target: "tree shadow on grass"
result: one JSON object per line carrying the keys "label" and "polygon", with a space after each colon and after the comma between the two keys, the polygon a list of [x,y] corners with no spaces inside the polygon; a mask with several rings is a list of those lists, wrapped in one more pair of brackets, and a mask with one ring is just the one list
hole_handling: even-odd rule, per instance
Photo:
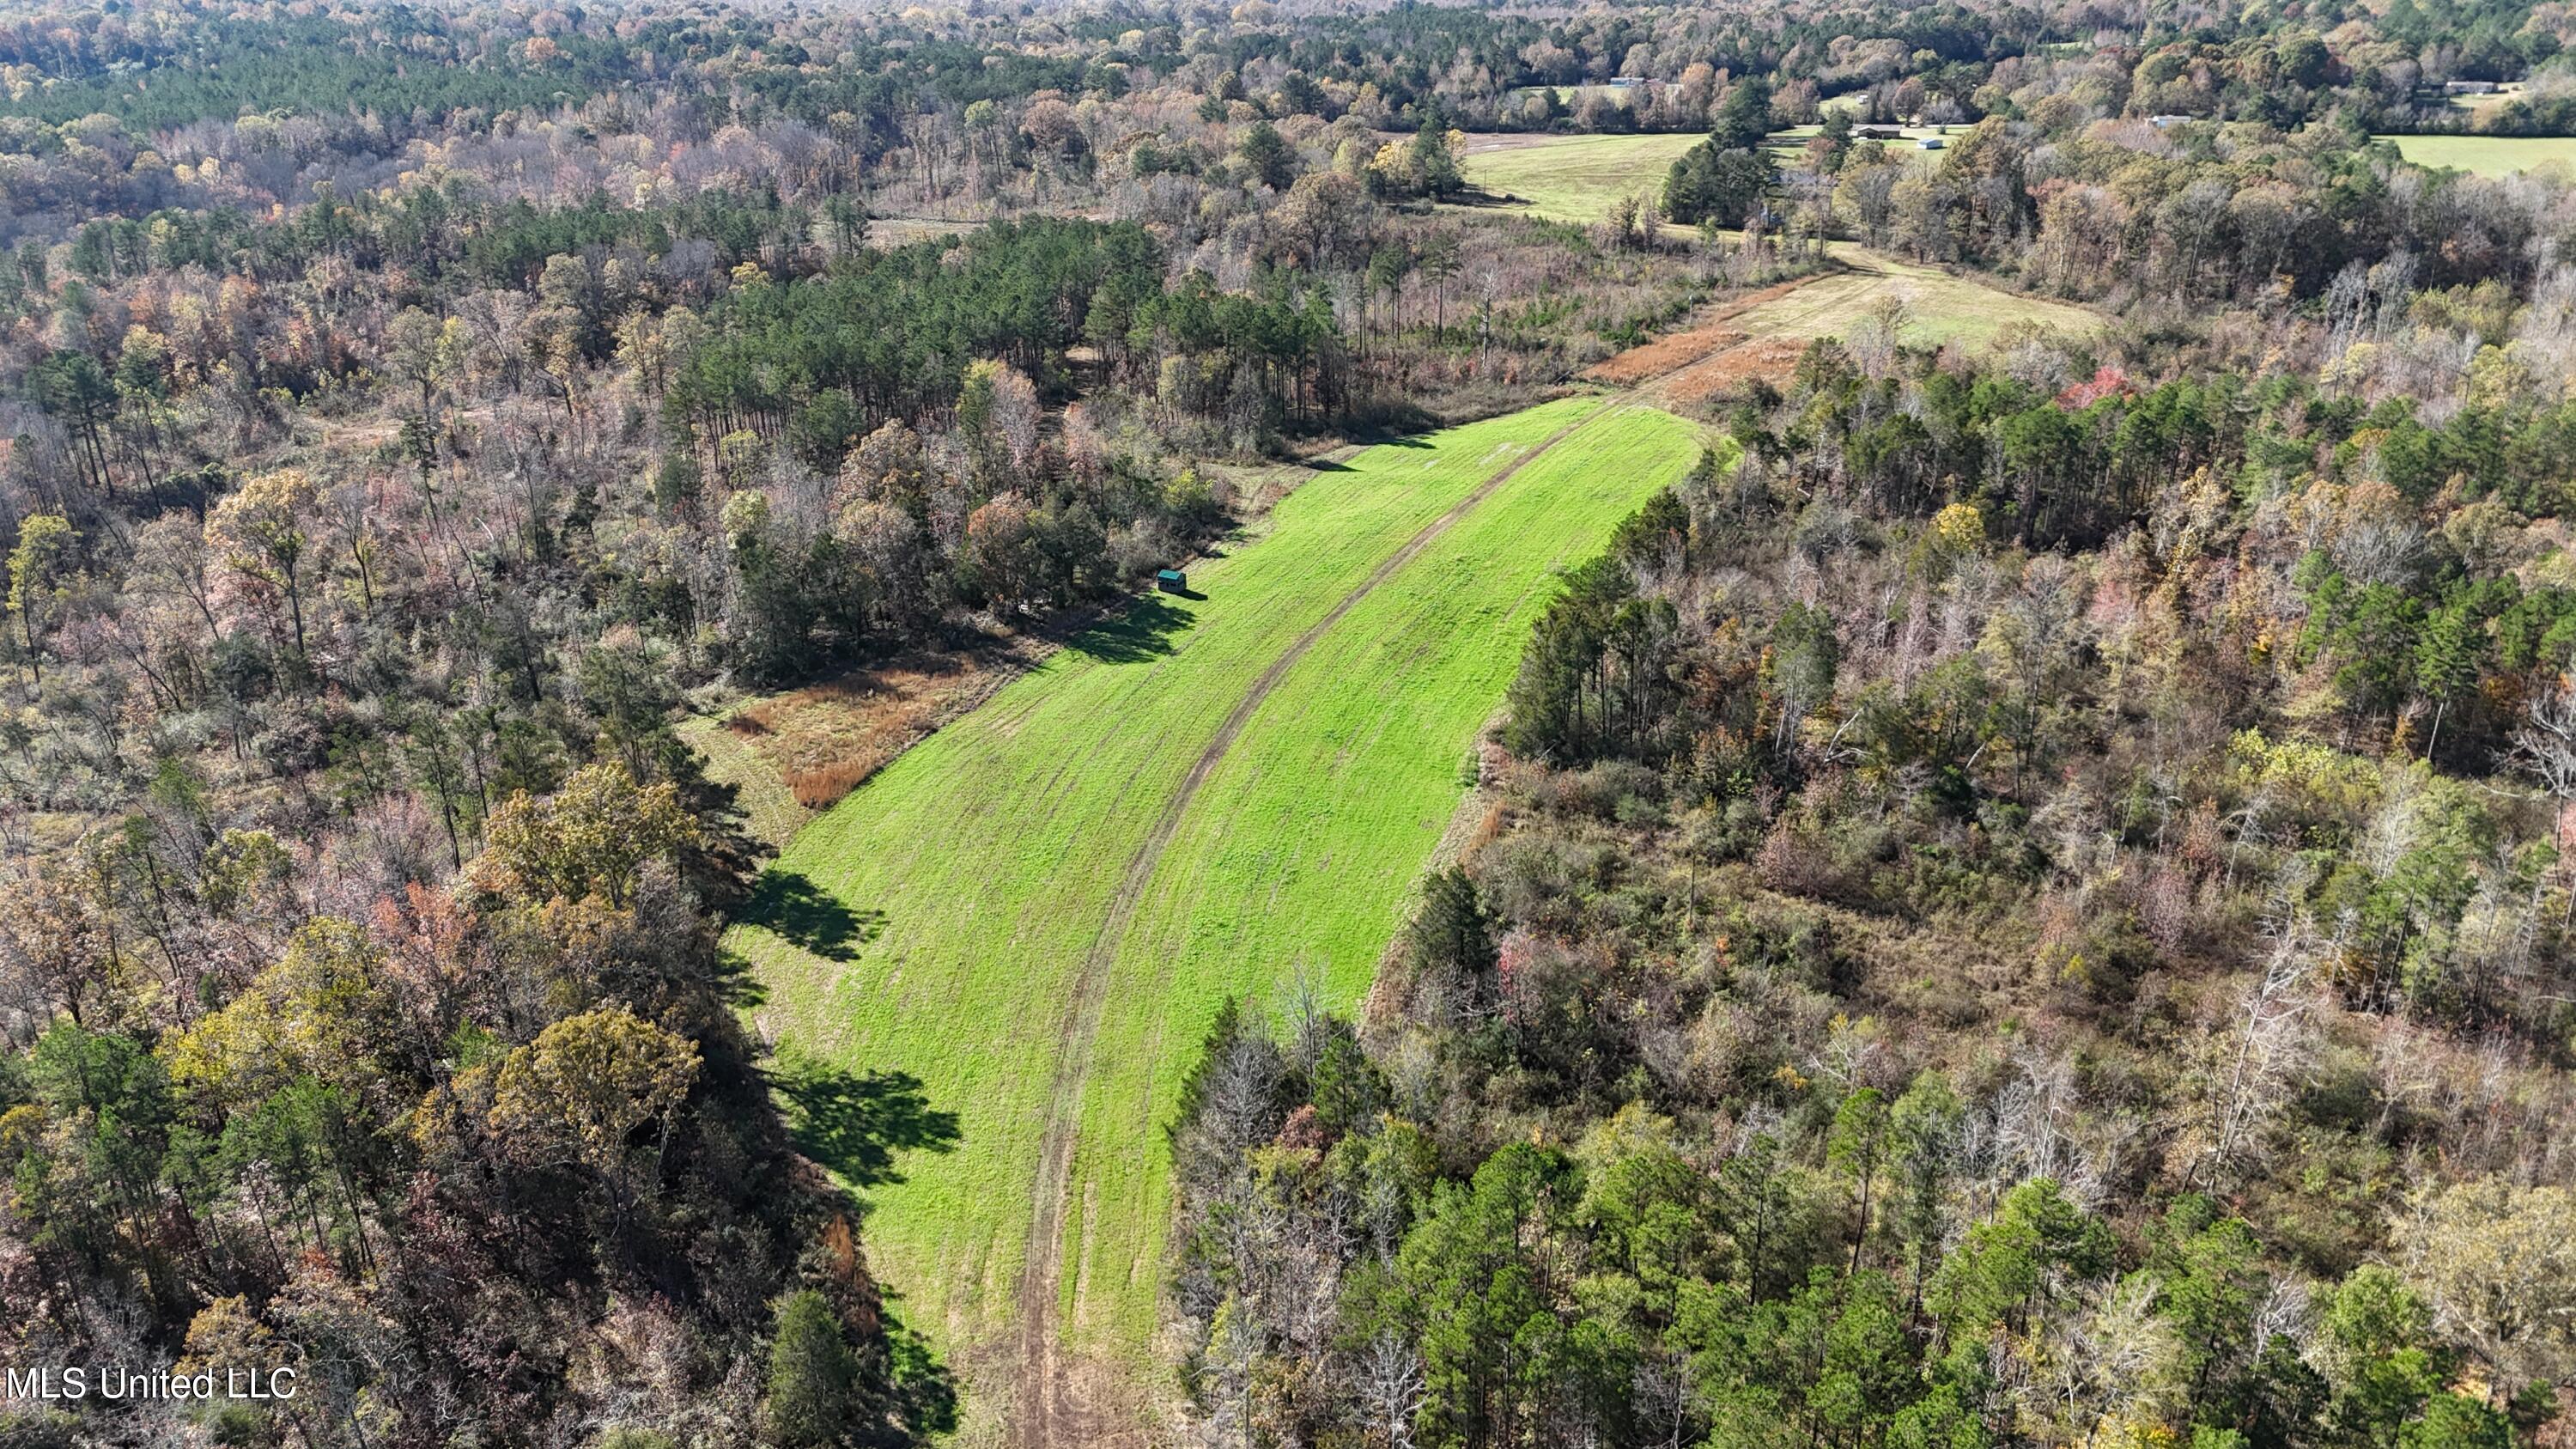
{"label": "tree shadow on grass", "polygon": [[1391,448],[1411,450],[1431,450],[1438,447],[1429,437],[1443,426],[1438,418],[1414,405],[1385,407],[1372,416],[1345,429],[1344,436],[1350,444],[1365,448]]}
{"label": "tree shadow on grass", "polygon": [[737,919],[746,924],[759,926],[817,956],[836,962],[854,959],[857,949],[882,931],[886,918],[881,910],[857,911],[821,888],[801,872],[772,868],[760,877]]}
{"label": "tree shadow on grass", "polygon": [[895,1160],[898,1151],[952,1152],[962,1135],[957,1113],[933,1107],[918,1077],[903,1071],[854,1072],[791,1051],[770,1072],[800,1152],[831,1169],[854,1189],[902,1182]]}
{"label": "tree shadow on grass", "polygon": [[755,966],[749,956],[729,945],[720,944],[716,956],[714,987],[724,999],[739,1010],[751,1010],[766,1003],[767,991],[757,978]]}
{"label": "tree shadow on grass", "polygon": [[[932,1108],[919,1080],[906,1072],[852,1073],[789,1047],[768,1073],[800,1152],[832,1169],[850,1189],[903,1181],[893,1164],[895,1152],[918,1148],[945,1153],[961,1138],[956,1114]],[[920,1444],[956,1429],[959,1399],[955,1377],[926,1339],[902,1320],[901,1291],[879,1280],[873,1284],[887,1358],[870,1406],[900,1421],[907,1431],[899,1443]],[[853,1191],[844,1195],[857,1222],[864,1223],[869,1205]]]}
{"label": "tree shadow on grass", "polygon": [[1110,663],[1133,663],[1170,655],[1175,650],[1171,637],[1187,629],[1195,616],[1169,603],[1167,595],[1147,594],[1118,617],[1102,620],[1065,641],[1065,648]]}
{"label": "tree shadow on grass", "polygon": [[888,1367],[893,1399],[892,1409],[908,1429],[907,1443],[927,1443],[932,1437],[953,1431],[957,1424],[958,1397],[953,1376],[922,1337],[896,1316],[889,1302],[884,1326],[890,1361]]}

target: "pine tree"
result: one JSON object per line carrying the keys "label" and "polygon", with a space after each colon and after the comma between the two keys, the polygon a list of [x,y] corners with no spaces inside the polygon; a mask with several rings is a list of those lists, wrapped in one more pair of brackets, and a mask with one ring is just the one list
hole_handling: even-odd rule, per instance
{"label": "pine tree", "polygon": [[770,1442],[791,1449],[814,1449],[840,1443],[855,1397],[859,1365],[821,1293],[804,1289],[780,1300],[770,1359],[765,1406]]}

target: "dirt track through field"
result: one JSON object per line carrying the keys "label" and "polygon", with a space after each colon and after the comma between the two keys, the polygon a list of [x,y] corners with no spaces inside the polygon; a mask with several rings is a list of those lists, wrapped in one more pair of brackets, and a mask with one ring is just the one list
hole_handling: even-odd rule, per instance
{"label": "dirt track through field", "polygon": [[[1594,366],[1583,375],[1596,381],[1630,387],[1632,397],[1668,407],[1685,407],[1751,377],[1771,375],[1795,364],[1806,342],[1772,335],[1782,320],[1797,328],[1845,303],[1838,290],[1857,277],[1865,287],[1889,275],[1874,257],[1835,257],[1824,268],[1750,292],[1719,305],[1693,327],[1657,338]],[[1770,311],[1772,325],[1759,337],[1731,325],[1755,311]],[[1823,301],[1790,303],[1790,297],[1822,282]]]}
{"label": "dirt track through field", "polygon": [[[1189,805],[1266,699],[1291,668],[1349,612],[1516,475],[1569,437],[1634,407],[1649,405],[1692,371],[1727,355],[1723,351],[1659,370],[1603,406],[1550,435],[1504,466],[1392,553],[1258,675],[1195,761],[1128,862],[1108,913],[1076,972],[1072,1007],[1056,1049],[1046,1128],[1041,1143],[1029,1241],[1017,1290],[1019,1325],[1009,1442],[1024,1449],[1141,1442],[1108,1421],[1116,1416],[1088,1403],[1058,1334],[1057,1311],[1062,1294],[1064,1240],[1082,1100],[1092,1046],[1106,1008],[1111,969],[1140,903]],[[1819,273],[1757,294],[1772,299],[1829,273]]]}
{"label": "dirt track through field", "polygon": [[1188,806],[1279,681],[1340,619],[1518,473],[1565,439],[1636,404],[1619,399],[1553,433],[1500,469],[1396,550],[1258,675],[1190,768],[1130,860],[1104,923],[1076,973],[1074,1007],[1058,1047],[1047,1128],[1042,1142],[1029,1246],[1019,1286],[1020,1346],[1012,1442],[1030,1448],[1104,1442],[1100,1426],[1079,1399],[1055,1331],[1055,1313],[1061,1294],[1065,1216],[1071,1182],[1078,1113],[1091,1046],[1105,1009],[1110,968],[1143,895]]}

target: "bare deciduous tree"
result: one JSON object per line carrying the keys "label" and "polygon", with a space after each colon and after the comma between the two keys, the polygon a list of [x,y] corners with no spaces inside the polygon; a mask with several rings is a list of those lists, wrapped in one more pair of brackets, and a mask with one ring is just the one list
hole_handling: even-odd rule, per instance
{"label": "bare deciduous tree", "polygon": [[2195,1181],[2220,1185],[2293,1090],[2305,1061],[2303,1024],[2311,1002],[2305,987],[2315,965],[2310,933],[2305,918],[2295,918],[2273,933],[2262,975],[2248,991],[2234,1017],[2223,1077],[2215,1094],[2209,1142],[2193,1171]]}
{"label": "bare deciduous tree", "polygon": [[[2515,763],[2538,782],[2557,805],[2557,833],[2562,840],[2567,836],[2571,803],[2576,803],[2576,679],[2564,675],[2532,701],[2526,723],[2512,737]],[[2564,920],[2576,921],[2576,885],[2568,888]]]}
{"label": "bare deciduous tree", "polygon": [[1419,1351],[1401,1336],[1391,1331],[1379,1334],[1357,1357],[1357,1381],[1372,1440],[1399,1449],[1413,1449],[1412,1422],[1425,1394],[1425,1370]]}

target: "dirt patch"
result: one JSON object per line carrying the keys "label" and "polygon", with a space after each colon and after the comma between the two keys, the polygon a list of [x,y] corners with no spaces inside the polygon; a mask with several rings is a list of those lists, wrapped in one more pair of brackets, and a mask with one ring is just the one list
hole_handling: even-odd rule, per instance
{"label": "dirt patch", "polygon": [[1631,386],[1673,371],[1745,341],[1746,333],[1713,321],[1679,332],[1669,333],[1599,363],[1583,374],[1587,379],[1619,386]]}
{"label": "dirt patch", "polygon": [[1795,370],[1808,345],[1803,339],[1764,338],[1744,341],[1679,370],[1649,389],[1659,403],[1669,406],[1690,406],[1725,394],[1755,379],[1783,379]]}
{"label": "dirt patch", "polygon": [[1583,375],[1586,379],[1618,386],[1630,386],[1674,372],[1745,342],[1748,334],[1727,324],[1742,313],[1787,295],[1828,273],[1813,273],[1751,291],[1726,300],[1690,328],[1667,334],[1622,352],[1590,368]]}

